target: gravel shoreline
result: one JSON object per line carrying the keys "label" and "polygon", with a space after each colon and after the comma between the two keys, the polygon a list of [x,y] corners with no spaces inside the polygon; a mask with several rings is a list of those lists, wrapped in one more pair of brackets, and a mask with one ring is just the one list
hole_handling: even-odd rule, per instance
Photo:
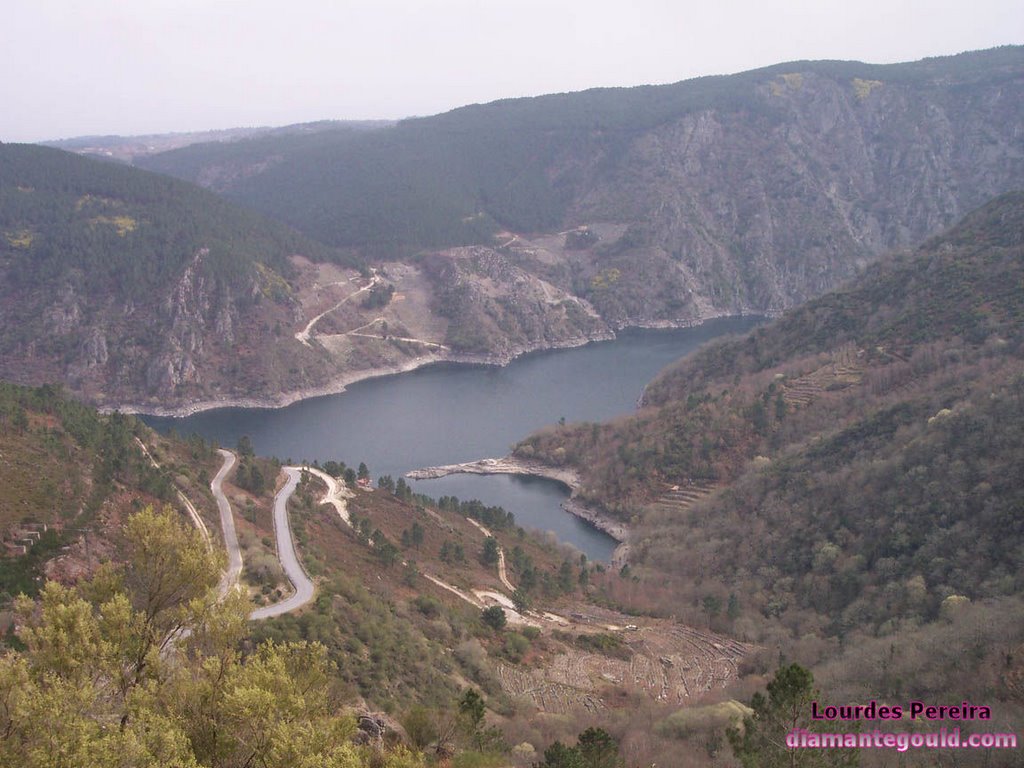
{"label": "gravel shoreline", "polygon": [[457,464],[429,467],[411,471],[405,474],[411,479],[434,479],[454,474],[475,474],[486,475],[511,474],[543,478],[562,483],[570,490],[570,498],[561,503],[561,508],[605,533],[619,543],[612,557],[611,564],[618,567],[625,564],[628,554],[629,527],[623,523],[585,505],[576,498],[579,485],[579,477],[576,469],[553,466],[540,462],[521,459],[511,456],[500,458],[488,458]]}

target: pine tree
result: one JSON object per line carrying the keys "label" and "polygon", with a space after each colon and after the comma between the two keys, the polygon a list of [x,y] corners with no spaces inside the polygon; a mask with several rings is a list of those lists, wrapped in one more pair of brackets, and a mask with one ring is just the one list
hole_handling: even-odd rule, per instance
{"label": "pine tree", "polygon": [[727,736],[734,754],[744,768],[853,768],[859,764],[859,752],[855,749],[792,749],[786,746],[786,736],[795,729],[816,730],[811,719],[811,702],[820,696],[813,687],[813,674],[798,664],[780,667],[767,686],[767,696],[759,692],[754,695],[751,702],[753,715],[744,719],[742,730],[734,728],[727,730]]}

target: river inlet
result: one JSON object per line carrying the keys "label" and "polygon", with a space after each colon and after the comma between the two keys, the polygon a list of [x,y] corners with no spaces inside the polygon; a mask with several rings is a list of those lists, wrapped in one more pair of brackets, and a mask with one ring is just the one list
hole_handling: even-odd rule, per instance
{"label": "river inlet", "polygon": [[[234,447],[241,436],[248,434],[258,455],[274,455],[286,463],[338,460],[354,467],[365,461],[374,479],[389,473],[395,480],[414,469],[506,455],[513,444],[534,430],[560,421],[600,421],[631,412],[645,384],[667,365],[722,334],[746,332],[760,321],[750,317],[713,320],[692,329],[623,330],[615,340],[524,355],[504,367],[440,363],[410,372],[354,383],[343,393],[305,400],[280,409],[226,408],[206,411],[184,418],[144,417],[145,421],[162,432],[173,428],[180,435],[196,433],[223,446]],[[523,527],[553,532],[561,542],[572,544],[593,560],[608,561],[617,542],[560,507],[569,492],[561,483],[539,478],[511,476],[452,475],[441,479],[410,481],[414,491],[437,498],[446,494],[506,507]]]}

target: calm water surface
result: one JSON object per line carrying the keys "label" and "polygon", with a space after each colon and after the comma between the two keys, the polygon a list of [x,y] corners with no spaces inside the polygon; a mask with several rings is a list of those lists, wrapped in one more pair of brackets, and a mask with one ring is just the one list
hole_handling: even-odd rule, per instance
{"label": "calm water surface", "polygon": [[[728,318],[690,329],[623,331],[615,341],[593,343],[581,348],[532,353],[503,368],[440,363],[408,373],[363,381],[350,386],[345,393],[306,400],[281,409],[223,408],[180,419],[145,417],[151,426],[185,435],[195,432],[224,446],[234,446],[242,434],[250,436],[257,453],[294,461],[341,460],[354,467],[364,460],[374,478],[389,473],[396,479],[411,469],[505,455],[512,445],[530,432],[564,417],[568,422],[602,420],[632,411],[644,385],[664,366],[721,334],[745,332],[759,321],[753,318]],[[561,541],[572,544],[593,559],[608,560],[616,542],[559,507],[568,491],[555,481],[508,476],[453,475],[442,479],[411,482],[415,491],[433,496],[451,495],[506,507],[523,527],[553,531]]]}

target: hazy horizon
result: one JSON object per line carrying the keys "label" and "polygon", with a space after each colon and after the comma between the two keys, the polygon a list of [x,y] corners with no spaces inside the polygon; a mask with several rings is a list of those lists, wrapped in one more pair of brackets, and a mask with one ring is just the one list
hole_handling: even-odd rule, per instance
{"label": "hazy horizon", "polygon": [[138,5],[102,0],[72,9],[55,0],[41,0],[7,9],[0,41],[14,65],[0,75],[0,95],[6,108],[0,122],[0,141],[43,141],[86,136],[164,134],[337,120],[393,120],[502,99],[610,87],[671,83],[707,75],[730,74],[788,61],[838,59],[885,64],[1024,43],[1024,5],[1006,0],[981,0],[968,9],[958,2],[887,2],[867,0],[854,6],[832,0],[761,3],[727,0],[712,8],[655,0],[642,0],[625,13],[620,5],[606,2],[486,2],[482,0],[303,2],[290,5],[287,14],[269,0],[207,2],[203,0],[156,0]]}

